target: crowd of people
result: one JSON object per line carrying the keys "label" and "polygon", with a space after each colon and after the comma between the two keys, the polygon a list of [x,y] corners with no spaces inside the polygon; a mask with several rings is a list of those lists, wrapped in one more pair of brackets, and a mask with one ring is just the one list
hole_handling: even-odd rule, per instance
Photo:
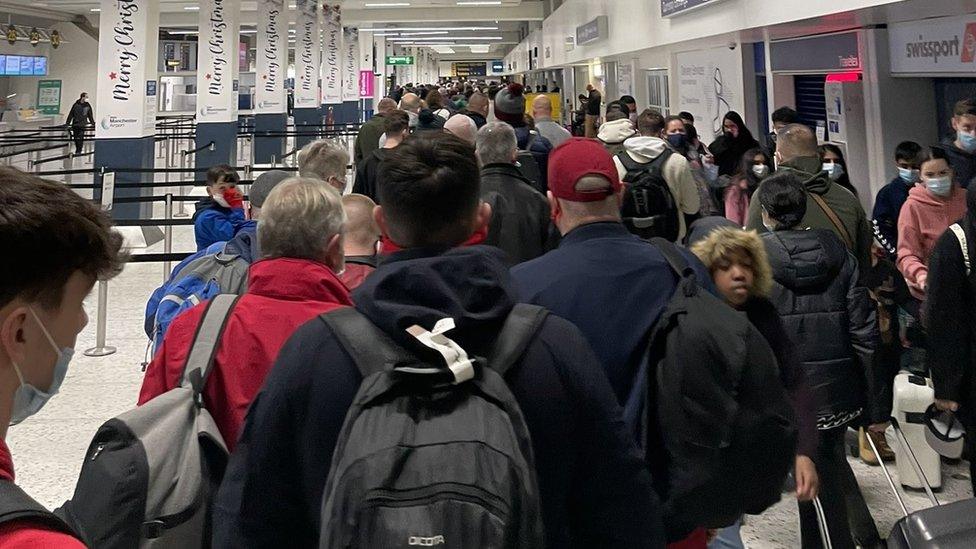
{"label": "crowd of people", "polygon": [[[941,145],[900,144],[893,153],[899,176],[879,190],[870,219],[858,199],[868,182],[850,181],[842,149],[826,144],[787,107],[774,111],[768,143],[760,144],[737,112],[724,114],[721,135],[709,143],[690,112],[668,117],[625,96],[604,106],[601,92],[590,85],[578,133],[559,125],[546,94],[527,102],[525,87],[446,83],[396,88],[359,132],[353,154],[329,139],[310,143],[298,155],[299,173],[264,172],[243,195],[233,168],[216,165],[207,172],[207,194],[193,218],[198,252],[177,266],[147,306],[146,333],[155,342],[137,404],[143,406],[181,388],[216,294],[240,293],[218,331],[207,374],[194,385],[226,448],[226,466],[209,471],[219,488],[205,494],[213,517],[200,527],[203,545],[219,547],[386,546],[409,535],[409,544],[517,547],[742,547],[738,532],[743,514],[759,514],[778,499],[790,469],[804,547],[822,546],[814,500],[819,501],[833,547],[880,547],[884,544],[845,455],[845,434],[852,428],[877,443],[881,456],[861,447],[865,461],[889,459],[884,433],[891,411],[893,377],[904,367],[932,377],[939,410],[956,413],[967,427],[967,447],[976,452],[976,280],[970,261],[976,247],[976,98],[957,102],[952,135]],[[95,282],[119,274],[126,257],[106,215],[66,187],[4,167],[0,172],[0,239],[7,250],[0,289],[0,434],[39,410],[63,382],[76,337],[88,321],[81,303]],[[21,519],[0,522],[0,544],[29,541],[43,547],[80,547],[87,524],[35,508]],[[0,439],[0,479],[14,488],[11,454]],[[350,193],[346,193],[348,163],[356,165]]]}

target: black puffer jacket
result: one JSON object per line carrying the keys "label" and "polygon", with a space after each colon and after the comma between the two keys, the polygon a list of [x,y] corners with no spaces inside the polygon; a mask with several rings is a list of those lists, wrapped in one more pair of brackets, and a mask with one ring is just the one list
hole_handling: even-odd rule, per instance
{"label": "black puffer jacket", "polygon": [[505,252],[510,266],[539,257],[547,251],[547,242],[549,238],[550,216],[549,206],[545,197],[532,187],[532,183],[522,175],[518,168],[512,164],[494,163],[483,167],[481,173],[481,198],[492,207],[492,215],[485,244],[498,247]]}
{"label": "black puffer jacket", "polygon": [[879,340],[875,309],[865,288],[858,286],[857,263],[838,236],[824,229],[778,231],[762,235],[773,271],[774,282],[770,297],[780,314],[786,329],[796,344],[796,351],[809,387],[813,394],[818,416],[851,411],[865,407],[863,419],[871,423],[882,421],[876,399],[870,395],[876,395],[885,381],[876,378],[872,358]]}

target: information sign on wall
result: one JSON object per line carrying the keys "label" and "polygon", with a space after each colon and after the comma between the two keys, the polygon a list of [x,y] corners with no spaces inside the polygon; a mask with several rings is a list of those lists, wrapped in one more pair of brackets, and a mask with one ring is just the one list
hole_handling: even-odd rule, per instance
{"label": "information sign on wall", "polygon": [[386,65],[414,65],[414,56],[386,56]]}
{"label": "information sign on wall", "polygon": [[662,17],[669,17],[675,15],[682,14],[694,9],[702,7],[707,5],[716,3],[722,0],[660,0]]}
{"label": "information sign on wall", "polygon": [[452,65],[452,71],[455,76],[460,78],[477,77],[482,77],[487,75],[486,71],[487,67],[486,63],[482,62],[454,62]]}
{"label": "information sign on wall", "polygon": [[500,73],[504,72],[504,60],[495,60],[491,62],[491,69],[492,73]]}
{"label": "information sign on wall", "polygon": [[48,114],[55,115],[60,113],[62,80],[40,80],[38,83],[37,106],[39,111],[43,114]]}
{"label": "information sign on wall", "polygon": [[359,73],[358,88],[359,86],[359,98],[373,98],[375,90],[374,79],[374,75],[372,70],[361,70]]}
{"label": "information sign on wall", "polygon": [[607,37],[608,35],[608,16],[602,15],[586,23],[577,27],[576,32],[576,39],[575,43],[578,45],[585,45]]}
{"label": "information sign on wall", "polygon": [[976,14],[971,14],[911,22],[890,24],[888,30],[891,70],[892,74],[973,74],[976,70]]}
{"label": "information sign on wall", "polygon": [[772,42],[770,46],[770,62],[773,72],[819,72],[854,71],[862,69],[859,54],[859,33],[855,32],[842,33],[807,37]]}
{"label": "information sign on wall", "polygon": [[691,112],[695,117],[695,126],[706,142],[721,134],[723,118],[728,111],[743,112],[742,89],[742,61],[737,52],[726,48],[716,48],[708,50],[678,53],[675,57],[677,69],[677,88],[678,98],[674,110]]}

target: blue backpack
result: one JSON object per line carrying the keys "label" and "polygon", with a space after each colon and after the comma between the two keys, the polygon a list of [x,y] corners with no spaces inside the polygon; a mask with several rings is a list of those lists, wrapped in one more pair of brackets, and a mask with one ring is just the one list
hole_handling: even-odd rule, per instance
{"label": "blue backpack", "polygon": [[144,325],[144,329],[146,334],[150,339],[154,339],[154,331],[156,324],[156,316],[160,303],[177,281],[178,276],[188,264],[202,257],[216,254],[223,251],[226,242],[217,242],[206,248],[192,254],[180,262],[173,268],[169,277],[165,282],[152,293],[146,305]]}

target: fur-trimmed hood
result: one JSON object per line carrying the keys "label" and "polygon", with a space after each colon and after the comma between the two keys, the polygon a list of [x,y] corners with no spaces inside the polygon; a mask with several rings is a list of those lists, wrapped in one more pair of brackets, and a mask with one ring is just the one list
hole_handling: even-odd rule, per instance
{"label": "fur-trimmed hood", "polygon": [[692,245],[691,250],[702,262],[709,271],[713,272],[720,260],[740,250],[744,251],[753,261],[754,282],[752,290],[753,294],[757,296],[767,297],[773,284],[772,272],[765,247],[760,237],[756,231],[727,227],[717,227],[708,236]]}

